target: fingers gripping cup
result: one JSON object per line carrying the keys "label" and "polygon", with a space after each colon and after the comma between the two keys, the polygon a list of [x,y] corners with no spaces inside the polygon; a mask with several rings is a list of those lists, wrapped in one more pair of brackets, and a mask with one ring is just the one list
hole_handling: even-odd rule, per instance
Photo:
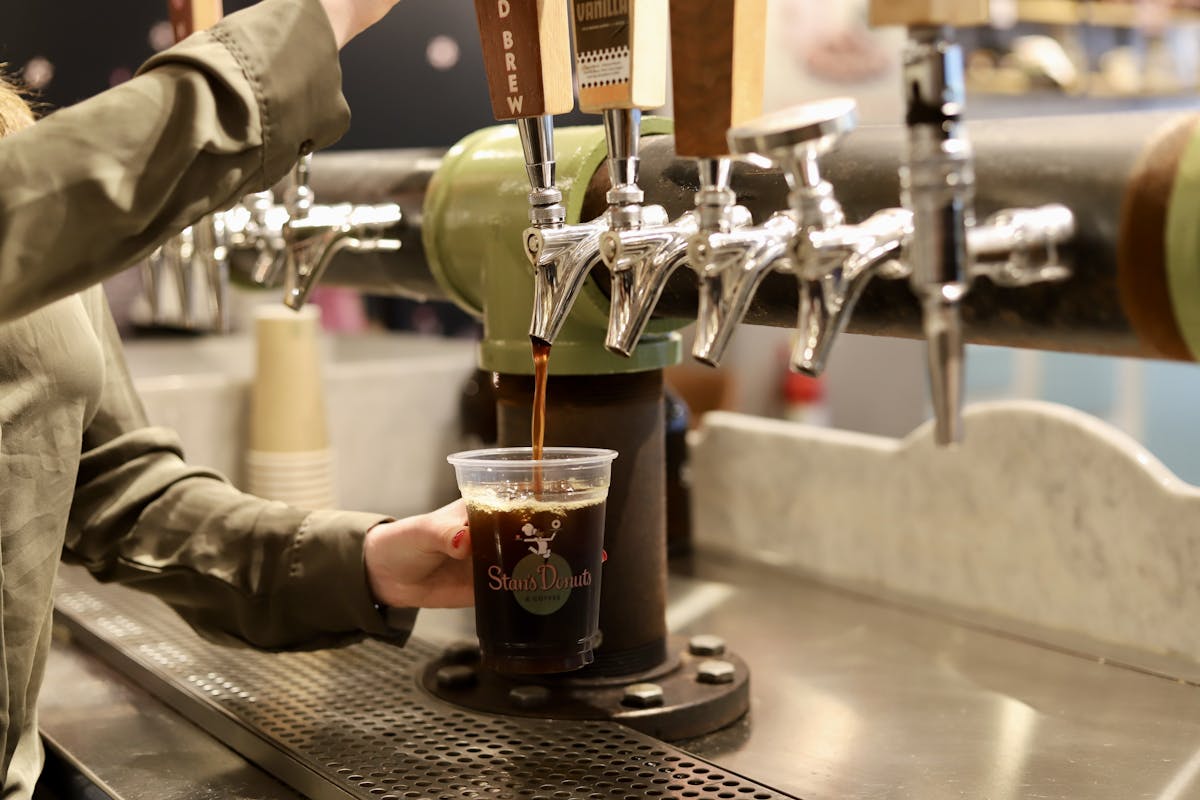
{"label": "fingers gripping cup", "polygon": [[460,491],[466,502],[471,532],[477,632],[484,664],[505,673],[552,673],[578,669],[591,663],[599,637],[598,622],[605,511],[612,462],[618,454],[611,450],[546,447],[541,460],[533,460],[531,448],[503,448],[458,453],[447,458],[456,471]]}

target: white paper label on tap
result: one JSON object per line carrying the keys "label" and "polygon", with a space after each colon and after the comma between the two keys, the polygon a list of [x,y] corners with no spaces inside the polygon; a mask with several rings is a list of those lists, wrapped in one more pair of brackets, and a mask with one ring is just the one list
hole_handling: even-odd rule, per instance
{"label": "white paper label on tap", "polygon": [[580,53],[577,60],[577,68],[581,88],[591,88],[626,83],[630,81],[630,51],[628,46]]}

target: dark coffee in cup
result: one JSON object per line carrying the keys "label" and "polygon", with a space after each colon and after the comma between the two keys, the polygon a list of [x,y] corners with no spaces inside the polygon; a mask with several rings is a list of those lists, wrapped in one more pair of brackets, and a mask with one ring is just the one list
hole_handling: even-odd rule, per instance
{"label": "dark coffee in cup", "polygon": [[465,492],[472,538],[477,630],[485,665],[506,673],[548,673],[570,671],[590,664],[599,639],[598,622],[606,488],[574,487],[567,481],[545,481],[535,496],[531,486],[494,487],[488,492]]}
{"label": "dark coffee in cup", "polygon": [[485,666],[506,673],[553,673],[577,669],[593,662],[592,649],[599,643],[599,607],[606,498],[616,451],[590,448],[548,447],[535,460],[531,448],[500,448],[459,453],[448,456],[467,506],[471,532],[477,633]]}

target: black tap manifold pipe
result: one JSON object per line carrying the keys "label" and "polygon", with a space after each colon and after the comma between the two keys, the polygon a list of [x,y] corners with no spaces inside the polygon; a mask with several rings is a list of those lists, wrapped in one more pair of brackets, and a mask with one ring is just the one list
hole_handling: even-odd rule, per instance
{"label": "black tap manifold pipe", "polygon": [[[1012,289],[978,279],[962,304],[964,335],[971,342],[1039,349],[1151,358],[1194,360],[1179,331],[1167,286],[1164,248],[1167,208],[1182,157],[1200,118],[1194,112],[1142,111],[1108,114],[978,121],[972,127],[977,214],[984,217],[1001,209],[1060,202],[1074,211],[1077,235],[1060,253],[1073,274],[1066,282]],[[376,293],[446,300],[448,292],[432,277],[420,243],[424,189],[438,165],[437,151],[396,150],[317,154],[313,165],[312,188],[327,202],[398,202],[405,211],[401,249],[395,253],[338,254],[325,276],[326,282]],[[856,221],[894,203],[900,192],[898,171],[907,136],[905,126],[862,126],[822,160],[823,175],[836,185],[848,219]],[[640,179],[647,203],[663,205],[672,218],[693,209],[698,182],[695,161],[675,157],[671,136],[653,136],[642,141]],[[907,282],[874,280],[867,287],[846,330],[852,333],[917,338],[922,336],[921,306]],[[760,222],[787,205],[787,188],[781,172],[739,162],[731,179],[739,200]],[[746,323],[793,327],[798,314],[795,278],[783,274],[767,276],[745,319]],[[697,309],[696,277],[679,270],[667,284],[655,314],[693,320]],[[608,172],[601,167],[590,184],[581,217],[591,219],[607,209]],[[607,270],[593,270],[593,280],[606,280]],[[234,264],[241,273],[250,274],[253,264]]]}

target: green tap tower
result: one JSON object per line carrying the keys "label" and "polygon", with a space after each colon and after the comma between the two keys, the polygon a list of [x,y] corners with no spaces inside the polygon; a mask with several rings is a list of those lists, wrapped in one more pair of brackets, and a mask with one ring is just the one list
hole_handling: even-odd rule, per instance
{"label": "green tap tower", "polygon": [[[493,110],[497,117],[517,125],[483,130],[466,138],[450,151],[428,191],[424,214],[440,224],[426,227],[425,250],[434,273],[462,307],[482,316],[485,328],[479,356],[480,367],[496,374],[499,444],[506,446],[529,446],[533,395],[531,333],[535,299],[558,279],[554,261],[535,270],[526,239],[544,232],[560,234],[578,224],[588,183],[610,154],[603,129],[587,127],[554,132],[552,115],[572,109],[567,0],[477,0],[476,9]],[[609,447],[618,452],[607,506],[605,547],[609,557],[602,580],[601,624],[604,640],[588,673],[607,676],[640,675],[667,664],[664,427],[661,369],[680,360],[679,335],[662,330],[652,333],[630,359],[613,355],[604,348],[608,301],[589,280],[552,338],[546,408],[546,445]],[[643,70],[625,77],[642,87],[654,75],[652,50],[633,42],[635,58],[645,50]],[[665,0],[635,0],[624,13],[636,16],[661,5],[665,20]],[[670,132],[667,123],[650,121],[641,133]],[[661,30],[661,56],[665,59],[666,30]],[[656,67],[661,83],[666,61]],[[623,20],[606,21],[619,29]]]}
{"label": "green tap tower", "polygon": [[[523,149],[516,126],[506,125],[475,131],[454,146],[446,155],[427,192],[423,215],[439,224],[423,226],[423,244],[431,271],[460,307],[484,320],[484,338],[480,345],[479,366],[484,370],[511,375],[532,375],[529,332],[534,296],[534,274],[523,243],[523,231],[528,225]],[[659,370],[680,362],[681,350],[677,330],[686,320],[655,321],[630,359],[616,355],[603,347],[610,301],[593,281],[583,289],[553,347],[549,373],[554,376],[610,375]],[[561,127],[555,134],[558,181],[567,224],[579,222],[589,181],[604,164],[607,150],[601,126]],[[640,128],[643,136],[671,133],[671,120],[647,117]]]}
{"label": "green tap tower", "polygon": [[[672,132],[669,121],[641,117],[642,108],[660,104],[665,93],[667,0],[638,0],[608,4],[575,0],[575,38],[614,62],[601,64],[594,52],[587,56],[585,109],[604,113],[604,126],[569,128],[553,133],[552,115],[571,108],[560,94],[568,20],[564,0],[477,0],[476,6],[494,112],[517,123],[473,133],[449,151],[427,189],[422,230],[426,260],[440,284],[460,306],[484,319],[479,365],[495,374],[499,445],[529,446],[533,395],[532,339],[552,344],[546,405],[546,445],[605,447],[618,451],[607,501],[600,615],[601,642],[592,665],[565,675],[539,676],[535,688],[478,666],[463,681],[463,651],[450,649],[425,669],[425,687],[447,701],[492,713],[583,719],[616,719],[649,734],[670,739],[692,738],[728,725],[746,712],[749,700],[748,668],[740,658],[720,650],[730,679],[707,683],[696,678],[702,654],[666,630],[665,417],[662,369],[680,361],[679,319],[654,321],[628,358],[605,349],[610,301],[589,274],[602,268],[599,241],[604,231],[637,230],[643,223],[641,190],[636,186],[639,138]],[[595,220],[581,220],[588,191],[607,190],[608,209]]]}

